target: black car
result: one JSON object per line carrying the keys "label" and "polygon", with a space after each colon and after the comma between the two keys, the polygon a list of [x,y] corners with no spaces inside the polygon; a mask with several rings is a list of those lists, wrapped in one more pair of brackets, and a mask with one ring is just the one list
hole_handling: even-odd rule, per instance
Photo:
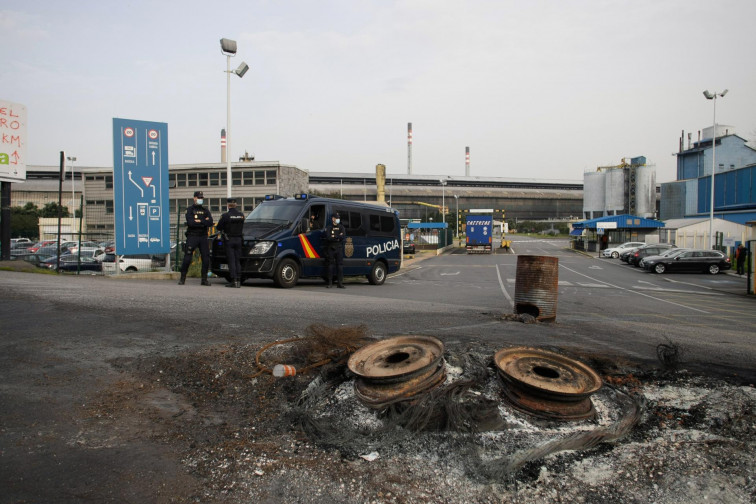
{"label": "black car", "polygon": [[408,242],[404,242],[403,247],[403,253],[406,254],[415,254],[416,252],[416,248],[414,243]]}
{"label": "black car", "polygon": [[629,257],[639,249],[641,247],[636,247],[631,249],[623,251],[620,255],[619,258],[622,262],[629,263]]}
{"label": "black car", "polygon": [[666,272],[707,272],[711,274],[717,274],[722,271],[731,269],[731,262],[729,257],[719,251],[711,250],[699,250],[689,249],[672,256],[649,256],[643,259],[643,266],[646,270],[655,272],[659,274]]}
{"label": "black car", "polygon": [[91,257],[79,257],[73,254],[60,255],[59,265],[56,256],[51,257],[41,263],[39,267],[44,267],[48,269],[55,270],[62,272],[85,272],[94,274],[102,271],[102,264]]}
{"label": "black car", "polygon": [[628,263],[637,267],[640,267],[640,261],[647,256],[659,255],[668,250],[675,247],[675,245],[669,244],[651,244],[640,247],[628,256]]}

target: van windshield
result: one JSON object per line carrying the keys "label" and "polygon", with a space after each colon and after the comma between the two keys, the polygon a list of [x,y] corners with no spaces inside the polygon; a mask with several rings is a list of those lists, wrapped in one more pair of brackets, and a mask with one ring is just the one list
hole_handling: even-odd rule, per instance
{"label": "van windshield", "polygon": [[302,202],[298,201],[293,201],[277,200],[270,202],[265,202],[260,204],[246,217],[245,224],[257,223],[280,224],[284,224],[288,222],[294,222],[302,210],[303,206]]}

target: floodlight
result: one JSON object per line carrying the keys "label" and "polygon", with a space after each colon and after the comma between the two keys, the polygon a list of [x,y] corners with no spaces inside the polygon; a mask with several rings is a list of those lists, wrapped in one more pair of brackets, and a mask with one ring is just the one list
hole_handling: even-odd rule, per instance
{"label": "floodlight", "polygon": [[224,38],[223,37],[220,41],[222,53],[228,55],[235,55],[237,51],[237,45],[236,41]]}
{"label": "floodlight", "polygon": [[703,93],[707,100],[708,99],[713,99],[715,95],[711,93],[707,90],[706,89]]}
{"label": "floodlight", "polygon": [[249,70],[249,66],[244,62],[242,62],[239,66],[234,72],[237,75],[241,78],[243,77],[245,73]]}

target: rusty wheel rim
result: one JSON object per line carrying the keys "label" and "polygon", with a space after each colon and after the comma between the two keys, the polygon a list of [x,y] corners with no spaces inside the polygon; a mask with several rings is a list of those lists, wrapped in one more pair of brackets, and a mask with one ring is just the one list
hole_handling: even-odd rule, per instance
{"label": "rusty wheel rim", "polygon": [[349,369],[358,376],[373,381],[389,382],[406,380],[415,375],[422,374],[429,369],[434,369],[441,360],[444,352],[444,346],[442,342],[435,338],[428,336],[411,335],[396,337],[374,343],[361,348],[352,354],[348,362]]}
{"label": "rusty wheel rim", "polygon": [[556,419],[576,419],[587,418],[595,414],[590,396],[601,388],[602,382],[600,376],[588,366],[578,361],[557,353],[541,349],[526,347],[516,347],[497,351],[493,359],[505,384],[505,396],[511,405],[521,410],[543,418]]}

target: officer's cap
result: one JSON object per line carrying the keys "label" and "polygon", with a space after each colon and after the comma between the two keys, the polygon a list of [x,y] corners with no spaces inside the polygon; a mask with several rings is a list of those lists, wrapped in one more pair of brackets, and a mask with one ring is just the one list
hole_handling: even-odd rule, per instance
{"label": "officer's cap", "polygon": [[197,191],[195,192],[194,193],[194,197],[197,198],[203,198],[203,192],[201,191]]}
{"label": "officer's cap", "polygon": [[237,200],[234,198],[229,198],[226,200],[227,204],[233,204],[237,203]]}
{"label": "officer's cap", "polygon": [[340,215],[338,213],[334,213],[332,216],[332,218],[335,218],[340,219]]}

